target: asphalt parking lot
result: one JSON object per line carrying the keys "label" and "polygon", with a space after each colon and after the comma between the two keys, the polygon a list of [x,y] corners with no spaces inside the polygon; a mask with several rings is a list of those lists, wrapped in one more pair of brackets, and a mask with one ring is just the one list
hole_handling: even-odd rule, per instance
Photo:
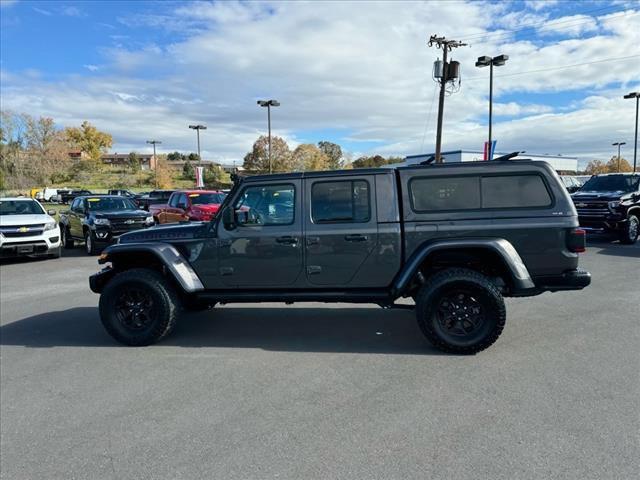
{"label": "asphalt parking lot", "polygon": [[507,328],[496,344],[479,355],[468,357],[439,354],[421,336],[412,312],[364,306],[308,304],[233,305],[198,314],[185,315],[171,337],[157,346],[128,349],[113,342],[100,326],[96,307],[98,298],[88,289],[87,276],[97,269],[96,259],[77,250],[58,260],[3,262],[0,266],[1,319],[0,476],[4,479],[270,479],[479,479],[630,479],[640,472],[640,244],[629,247],[601,240],[591,244],[581,264],[594,274],[592,286],[584,291],[508,300]]}

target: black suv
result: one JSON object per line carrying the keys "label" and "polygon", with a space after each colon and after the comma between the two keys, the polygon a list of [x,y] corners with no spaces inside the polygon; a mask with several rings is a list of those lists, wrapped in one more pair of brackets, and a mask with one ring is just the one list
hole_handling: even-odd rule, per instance
{"label": "black suv", "polygon": [[586,229],[596,232],[613,232],[618,233],[621,243],[634,244],[638,239],[640,228],[640,174],[625,173],[607,174],[594,176],[583,185],[580,190],[572,195],[573,200],[578,213],[580,225]]}
{"label": "black suv", "polygon": [[159,226],[121,236],[118,244],[106,248],[98,262],[109,266],[90,278],[91,290],[100,294],[100,317],[106,329],[116,340],[129,345],[148,345],[165,337],[174,328],[179,308],[204,308],[218,303],[319,301],[377,304],[385,308],[408,307],[395,302],[401,297],[413,298],[419,327],[434,346],[448,352],[475,353],[494,343],[504,328],[506,317],[504,297],[529,296],[548,291],[579,290],[590,284],[590,273],[578,269],[578,253],[585,250],[585,231],[579,228],[576,211],[559,177],[546,162],[503,160],[382,169],[362,169],[253,176],[238,180],[213,221]]}
{"label": "black suv", "polygon": [[147,194],[140,196],[136,199],[138,204],[141,209],[149,211],[149,206],[153,204],[164,204],[168,203],[170,197],[175,190],[153,190]]}
{"label": "black suv", "polygon": [[147,212],[140,210],[131,199],[122,196],[108,195],[77,196],[73,201],[69,210],[61,212],[59,221],[62,239],[62,243],[65,248],[72,248],[77,240],[84,241],[87,253],[91,255],[96,253],[103,247],[116,241],[123,234],[153,225],[153,217]]}

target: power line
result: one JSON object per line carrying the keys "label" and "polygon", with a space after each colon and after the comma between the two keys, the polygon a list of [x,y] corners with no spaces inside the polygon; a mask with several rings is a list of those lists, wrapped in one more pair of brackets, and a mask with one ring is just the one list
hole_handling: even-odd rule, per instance
{"label": "power line", "polygon": [[[519,29],[495,32],[489,32],[480,37],[466,41],[474,42],[487,41],[487,40],[494,41],[500,41],[510,37],[524,30],[530,29],[528,28]],[[555,32],[561,32],[564,30],[583,24],[589,23],[597,19],[590,17],[589,19],[573,20],[572,23],[564,25],[562,27],[548,31]],[[630,13],[626,12],[619,15],[615,15],[608,18],[607,20],[623,17],[629,17],[637,15],[639,12],[634,12]],[[529,37],[540,32],[529,32],[527,33],[520,33],[519,37]],[[549,28],[556,26],[559,22],[558,23],[544,25]],[[545,29],[540,29],[544,32]]]}
{"label": "power line", "polygon": [[423,151],[424,144],[426,136],[427,131],[430,124],[431,116],[436,95],[437,91],[438,91],[437,84],[436,84],[434,88],[431,102],[428,115],[427,116],[425,120],[425,124],[422,138],[420,151]]}
{"label": "power line", "polygon": [[[519,32],[520,31],[541,26],[547,26],[550,24],[554,25],[577,21],[586,22],[584,19],[568,19],[562,20],[562,16],[558,19],[547,20],[540,22],[533,22],[528,24],[524,24],[515,29],[497,32],[487,32],[472,34],[466,36],[462,36],[461,39],[466,40],[470,40],[495,35],[502,35]],[[615,6],[610,6],[608,7],[604,7],[597,9],[577,13],[573,15],[584,15],[605,10],[615,9]],[[608,13],[615,13],[625,11],[623,10],[618,10]],[[589,19],[593,21],[593,18]]]}
{"label": "power line", "polygon": [[[633,58],[640,57],[640,54],[606,59],[597,60],[593,61],[574,64],[557,67],[552,67],[546,68],[527,71],[524,71],[496,76],[498,78],[517,76],[526,74],[535,73],[558,70],[566,69],[575,67],[588,65],[609,62],[613,61],[624,60]],[[485,79],[485,77],[473,77],[466,79],[466,82],[476,80]]]}

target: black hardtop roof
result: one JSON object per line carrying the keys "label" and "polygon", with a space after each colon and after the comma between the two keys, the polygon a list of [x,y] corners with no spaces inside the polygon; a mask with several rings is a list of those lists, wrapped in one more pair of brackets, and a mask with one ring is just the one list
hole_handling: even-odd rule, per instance
{"label": "black hardtop roof", "polygon": [[253,175],[247,176],[240,176],[242,181],[253,182],[269,180],[285,180],[309,178],[364,175],[386,175],[393,174],[397,170],[401,171],[410,170],[419,170],[425,172],[433,171],[435,169],[480,168],[490,170],[494,169],[498,170],[502,166],[526,165],[533,166],[540,166],[544,165],[550,168],[552,167],[545,161],[525,159],[513,159],[501,161],[476,161],[422,165],[418,164],[393,167],[384,167],[341,170],[317,171],[282,173]]}

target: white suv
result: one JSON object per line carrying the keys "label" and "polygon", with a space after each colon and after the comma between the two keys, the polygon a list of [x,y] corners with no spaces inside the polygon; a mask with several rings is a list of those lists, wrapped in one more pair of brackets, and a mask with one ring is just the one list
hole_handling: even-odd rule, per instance
{"label": "white suv", "polygon": [[18,197],[14,198],[0,198],[0,257],[8,257],[42,255],[46,255],[56,258],[60,256],[61,243],[60,238],[60,229],[56,220],[51,216],[55,214],[53,210],[46,212],[40,203],[30,198]]}

